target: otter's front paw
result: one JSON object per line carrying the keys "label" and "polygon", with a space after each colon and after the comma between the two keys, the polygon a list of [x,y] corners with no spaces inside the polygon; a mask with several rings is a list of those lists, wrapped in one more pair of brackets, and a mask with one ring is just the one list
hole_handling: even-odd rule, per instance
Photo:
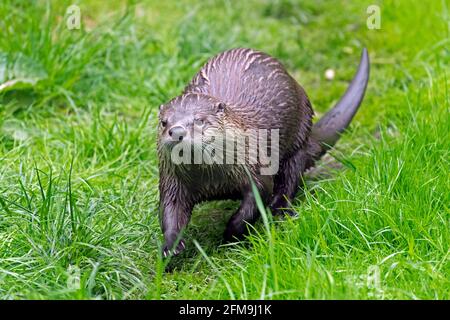
{"label": "otter's front paw", "polygon": [[297,215],[297,213],[291,206],[289,202],[285,199],[284,198],[275,196],[272,202],[269,207],[271,212],[273,216],[285,216],[287,215],[293,217]]}
{"label": "otter's front paw", "polygon": [[180,240],[177,245],[178,246],[174,247],[174,242],[168,243],[166,242],[163,247],[162,252],[163,256],[166,258],[170,256],[176,256],[182,252],[185,248],[185,242],[182,240]]}
{"label": "otter's front paw", "polygon": [[280,207],[274,208],[270,207],[270,211],[271,211],[273,216],[283,217],[287,216],[294,217],[298,216],[298,214],[295,210],[288,207],[289,208],[284,208]]}
{"label": "otter's front paw", "polygon": [[224,239],[225,243],[235,242],[238,241],[242,240],[247,232],[246,227],[244,224],[237,224],[229,223],[224,233]]}

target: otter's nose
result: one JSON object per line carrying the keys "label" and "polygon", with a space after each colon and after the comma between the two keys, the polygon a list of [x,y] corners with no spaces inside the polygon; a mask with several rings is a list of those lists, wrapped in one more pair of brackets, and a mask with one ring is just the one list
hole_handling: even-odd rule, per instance
{"label": "otter's nose", "polygon": [[183,139],[186,135],[186,130],[181,126],[174,126],[176,127],[172,127],[169,131],[169,134],[172,139],[176,141],[182,141]]}

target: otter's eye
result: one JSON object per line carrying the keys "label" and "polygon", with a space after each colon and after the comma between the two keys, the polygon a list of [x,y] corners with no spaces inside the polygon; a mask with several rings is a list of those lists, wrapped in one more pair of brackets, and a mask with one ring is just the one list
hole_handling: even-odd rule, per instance
{"label": "otter's eye", "polygon": [[204,125],[204,121],[201,119],[196,119],[195,118],[194,123],[196,126],[200,126],[200,127]]}
{"label": "otter's eye", "polygon": [[162,127],[166,127],[167,123],[167,121],[165,120],[161,120],[161,123]]}

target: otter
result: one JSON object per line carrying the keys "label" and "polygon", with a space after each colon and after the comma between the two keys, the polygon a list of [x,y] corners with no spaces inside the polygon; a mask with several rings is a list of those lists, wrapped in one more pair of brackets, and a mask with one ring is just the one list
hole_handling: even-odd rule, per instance
{"label": "otter", "polygon": [[[224,238],[226,242],[242,239],[248,232],[248,224],[252,224],[258,219],[259,213],[252,186],[256,188],[262,200],[273,214],[291,213],[289,206],[299,187],[302,174],[336,143],[353,118],[363,100],[369,77],[369,59],[367,49],[363,49],[358,69],[348,88],[337,104],[313,126],[313,111],[310,101],[305,91],[287,71],[280,61],[265,53],[247,48],[237,48],[220,53],[206,62],[180,95],[161,105],[159,111],[158,148],[159,164],[160,221],[165,242],[161,250],[165,257],[179,254],[185,247],[185,243],[181,238],[181,233],[188,224],[194,205],[204,201],[226,199],[241,199],[240,206],[227,223]],[[236,143],[244,141],[245,148],[230,157],[231,163],[213,161],[214,151],[202,161],[195,161],[195,153],[213,149],[218,154],[232,137],[232,150],[236,150]],[[262,130],[273,132],[268,139],[268,153],[277,155],[276,171],[263,172],[261,148],[256,142],[262,139],[256,133]],[[212,132],[221,133],[225,138],[211,147],[208,137],[214,136]],[[257,154],[252,157],[247,154],[248,149],[256,146]],[[243,161],[236,163],[236,157],[244,151]],[[185,158],[190,161],[174,161],[174,155]],[[194,139],[197,132],[202,137]],[[174,152],[177,146],[182,148]],[[243,137],[246,132],[252,133]]]}

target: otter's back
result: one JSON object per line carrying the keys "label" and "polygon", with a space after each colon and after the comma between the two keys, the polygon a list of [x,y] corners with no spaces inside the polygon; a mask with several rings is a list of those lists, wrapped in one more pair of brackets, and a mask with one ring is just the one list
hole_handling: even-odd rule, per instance
{"label": "otter's back", "polygon": [[[280,138],[289,145],[293,143],[298,146],[304,142],[305,135],[311,127],[312,111],[309,101],[304,91],[288,73],[282,64],[274,58],[262,52],[245,48],[238,48],[229,50],[219,54],[209,60],[194,77],[185,89],[184,93],[200,93],[212,96],[230,105],[234,112],[253,128],[268,129],[280,129]],[[300,137],[295,134],[299,129],[302,133]]]}
{"label": "otter's back", "polygon": [[284,67],[278,60],[262,52],[257,51],[250,49],[240,48],[238,49],[232,49],[219,54],[209,60],[196,75],[185,89],[185,92],[196,92],[210,95],[228,103],[242,105],[250,105],[254,108],[259,107],[274,108],[278,110],[287,104],[294,103],[298,103],[298,86],[294,79],[289,76]]}

